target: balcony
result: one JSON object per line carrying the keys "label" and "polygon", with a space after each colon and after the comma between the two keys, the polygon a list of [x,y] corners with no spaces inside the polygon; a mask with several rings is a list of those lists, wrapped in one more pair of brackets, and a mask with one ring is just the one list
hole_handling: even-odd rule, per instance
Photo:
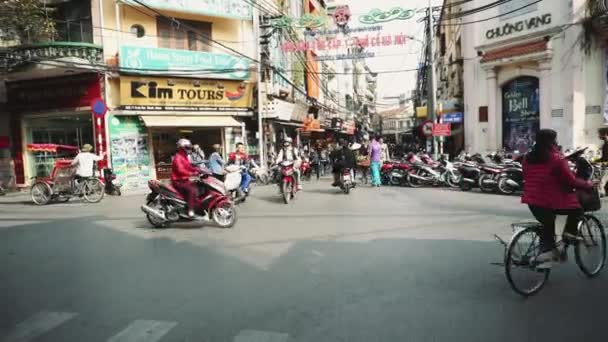
{"label": "balcony", "polygon": [[67,42],[48,42],[28,45],[22,45],[6,49],[6,53],[0,54],[0,73],[10,72],[29,64],[33,64],[50,67],[60,65],[64,66],[70,62],[78,64],[77,69],[86,68],[86,63],[91,64],[91,70],[94,69],[93,65],[98,65],[102,63],[103,59],[102,46],[87,43]]}
{"label": "balcony", "polygon": [[599,34],[599,38],[603,40],[608,39],[608,0],[588,0],[588,6],[589,18],[591,18],[591,25],[596,33]]}

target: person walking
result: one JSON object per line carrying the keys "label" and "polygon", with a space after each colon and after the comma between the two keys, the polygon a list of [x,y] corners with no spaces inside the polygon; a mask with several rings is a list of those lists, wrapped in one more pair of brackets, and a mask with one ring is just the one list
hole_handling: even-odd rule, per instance
{"label": "person walking", "polygon": [[221,155],[221,144],[215,144],[212,146],[214,151],[210,156],[209,159],[209,168],[213,174],[214,177],[223,182],[225,173],[224,168],[225,163]]}
{"label": "person walking", "polygon": [[372,178],[372,186],[379,187],[381,183],[380,174],[380,170],[382,161],[381,156],[382,149],[381,145],[379,141],[381,138],[380,136],[376,136],[369,145],[368,150],[368,157],[370,161],[370,165]]}

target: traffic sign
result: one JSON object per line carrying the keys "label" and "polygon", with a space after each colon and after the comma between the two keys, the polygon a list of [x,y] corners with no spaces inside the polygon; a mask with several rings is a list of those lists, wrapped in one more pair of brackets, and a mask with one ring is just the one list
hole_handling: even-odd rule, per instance
{"label": "traffic sign", "polygon": [[423,123],[422,128],[422,134],[428,137],[433,135],[433,122],[431,121],[427,121]]}
{"label": "traffic sign", "polygon": [[442,115],[442,122],[445,123],[461,123],[463,120],[463,113],[461,112],[453,112],[451,113],[447,113]]}
{"label": "traffic sign", "polygon": [[100,98],[95,98],[91,103],[91,110],[94,114],[99,116],[103,116],[107,113],[108,109],[108,108],[105,102]]}
{"label": "traffic sign", "polygon": [[450,136],[451,134],[451,124],[449,123],[434,123],[432,127],[432,135],[435,136]]}

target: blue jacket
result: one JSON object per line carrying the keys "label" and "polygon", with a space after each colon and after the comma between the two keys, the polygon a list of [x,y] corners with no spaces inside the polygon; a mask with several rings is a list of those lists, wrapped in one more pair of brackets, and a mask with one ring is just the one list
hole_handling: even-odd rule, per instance
{"label": "blue jacket", "polygon": [[209,169],[215,174],[216,174],[220,175],[224,173],[224,161],[219,153],[215,152],[214,151],[209,158]]}

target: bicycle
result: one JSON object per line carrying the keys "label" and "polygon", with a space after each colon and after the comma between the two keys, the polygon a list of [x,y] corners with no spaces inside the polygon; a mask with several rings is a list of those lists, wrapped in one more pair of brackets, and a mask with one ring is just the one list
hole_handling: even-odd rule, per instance
{"label": "bicycle", "polygon": [[[540,237],[543,226],[537,222],[512,223],[512,228],[515,233],[508,244],[505,244],[504,264],[506,277],[510,285],[515,292],[526,297],[537,294],[545,285],[551,272],[551,268],[539,268],[540,264],[536,259],[540,253]],[[606,237],[603,225],[597,217],[590,213],[585,213],[578,225],[578,231],[582,240],[574,243],[575,260],[579,268],[587,277],[592,278],[598,275],[604,267],[606,260]],[[565,241],[558,241],[556,249],[559,254],[558,260],[562,263],[567,261],[569,248],[572,244]],[[519,278],[516,270],[522,270],[533,279],[527,283]],[[584,257],[588,254],[592,254],[595,252],[595,263],[591,263]],[[526,248],[521,248],[522,244]]]}

